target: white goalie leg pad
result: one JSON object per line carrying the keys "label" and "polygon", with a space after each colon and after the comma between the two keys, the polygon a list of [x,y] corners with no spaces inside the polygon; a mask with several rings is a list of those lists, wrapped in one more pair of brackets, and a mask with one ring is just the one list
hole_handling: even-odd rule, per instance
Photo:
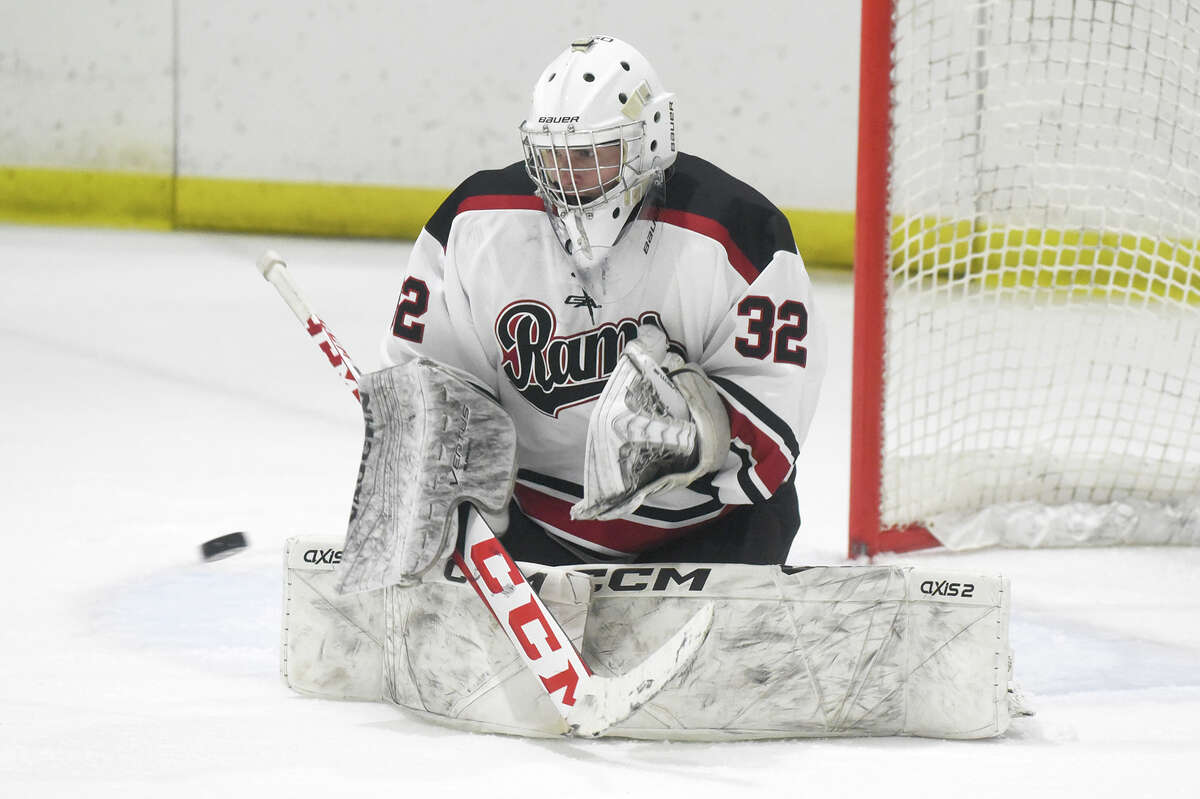
{"label": "white goalie leg pad", "polygon": [[[714,625],[692,664],[647,704],[604,734],[619,737],[690,740],[869,735],[910,735],[945,738],[979,738],[1002,734],[1020,709],[1010,708],[1011,658],[1008,645],[1009,587],[1001,576],[940,572],[910,567],[789,567],[675,564],[550,568],[521,563],[523,571],[597,673],[624,673],[667,639],[704,602],[715,601]],[[341,556],[337,539],[291,539],[287,548],[282,658],[283,680],[297,692],[326,698],[388,701],[442,723],[473,730],[548,737],[559,734],[561,718],[464,578],[448,566],[413,588],[395,587],[345,596],[336,592],[334,567]]]}
{"label": "white goalie leg pad", "polygon": [[[387,623],[389,627],[384,656],[385,695],[393,703],[437,721],[465,729],[540,737],[562,737],[562,718],[535,674],[526,666],[493,617],[452,562],[448,562],[439,578],[429,577],[419,586],[390,589],[387,593]],[[534,564],[518,563],[523,573],[536,575],[530,582],[577,650],[582,646],[591,583],[588,576],[562,569],[539,572]],[[534,647],[545,643],[545,631],[533,624],[524,629]]]}
{"label": "white goalie leg pad", "polygon": [[[284,593],[281,644],[281,675],[286,685],[301,694],[330,699],[389,701],[446,723],[471,729],[550,737],[560,737],[562,721],[543,688],[537,685],[487,610],[449,559],[419,588],[392,587],[346,595],[338,592],[336,568],[343,558],[342,541],[329,538],[289,538],[284,561]],[[523,569],[535,574],[535,588],[576,649],[582,646],[591,582],[588,575],[564,570],[536,573],[537,565],[521,564]],[[461,705],[473,705],[473,712],[464,716]],[[514,716],[510,706],[522,710]]]}
{"label": "white goalie leg pad", "polygon": [[[658,739],[704,740],[871,735],[910,735],[944,738],[980,738],[1003,734],[1013,714],[1009,707],[1008,582],[1000,576],[938,572],[910,567],[822,567],[803,569],[767,566],[662,564],[656,565],[548,568],[522,564],[523,570],[564,625],[587,621],[581,652],[598,674],[622,674],[660,646],[705,602],[715,601],[715,617],[708,636],[691,665],[630,717],[606,732],[606,736]],[[388,589],[385,649],[386,694],[392,702],[446,723],[477,730],[538,736],[553,735],[559,723],[547,698],[460,575],[450,572],[411,588]],[[579,578],[591,580],[590,602]]]}
{"label": "white goalie leg pad", "polygon": [[327,538],[292,538],[287,542],[284,565],[284,593],[281,650],[281,674],[285,683],[298,693],[326,698],[380,701],[383,697],[383,653],[386,634],[384,590],[378,590],[345,595],[338,593],[336,567],[342,560],[342,540]]}
{"label": "white goalie leg pad", "polygon": [[635,653],[612,632],[624,625],[635,630],[678,624],[701,598],[717,599],[717,618],[691,670],[611,733],[630,737],[704,740],[788,736],[907,735],[943,738],[980,738],[1003,734],[1011,721],[1007,695],[1010,661],[1008,642],[1009,588],[1001,576],[937,572],[909,567],[853,567],[687,566],[665,573],[652,567],[611,567],[594,571],[606,584],[594,594],[585,653],[595,669],[619,669]]}

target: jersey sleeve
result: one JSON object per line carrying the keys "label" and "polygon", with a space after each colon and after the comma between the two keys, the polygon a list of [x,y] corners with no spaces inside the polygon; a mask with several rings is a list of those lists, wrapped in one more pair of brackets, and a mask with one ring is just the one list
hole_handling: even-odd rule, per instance
{"label": "jersey sleeve", "polygon": [[426,357],[464,372],[495,397],[499,395],[495,352],[490,355],[481,337],[481,330],[490,330],[490,323],[482,328],[475,321],[465,275],[479,250],[477,239],[463,232],[470,229],[464,211],[495,206],[497,197],[506,200],[503,207],[543,207],[525,170],[523,160],[500,169],[480,171],[467,178],[444,200],[425,225],[413,246],[406,273],[401,279],[399,294],[391,325],[383,341],[383,359],[386,364],[396,365],[414,357]]}
{"label": "jersey sleeve", "polygon": [[436,235],[431,231],[437,220],[436,214],[414,243],[405,274],[401,280],[399,294],[390,327],[383,340],[383,362],[388,365],[396,365],[417,357],[425,357],[463,371],[493,396],[497,396],[496,371],[490,364],[473,325],[452,322],[470,318],[468,300],[453,264]]}
{"label": "jersey sleeve", "polygon": [[743,290],[727,293],[734,298],[719,318],[698,363],[715,385],[729,413],[732,442],[727,462],[711,479],[721,501],[729,505],[764,501],[789,480],[813,417],[826,367],[826,333],[822,317],[813,302],[811,280],[798,253],[780,249],[748,285],[740,280]]}
{"label": "jersey sleeve", "polygon": [[663,219],[702,236],[708,243],[708,274],[712,276],[712,296],[706,308],[693,311],[703,327],[687,337],[694,342],[687,356],[704,370],[723,399],[730,418],[732,442],[724,467],[694,487],[728,505],[763,502],[789,481],[813,417],[826,365],[826,334],[822,319],[813,301],[811,281],[785,215],[761,193],[700,158],[679,153]]}

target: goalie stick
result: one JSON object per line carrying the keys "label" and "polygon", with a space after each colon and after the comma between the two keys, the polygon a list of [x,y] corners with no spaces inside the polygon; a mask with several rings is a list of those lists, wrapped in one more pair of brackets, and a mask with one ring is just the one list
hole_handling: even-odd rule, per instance
{"label": "goalie stick", "polygon": [[[709,602],[640,665],[623,675],[605,677],[593,674],[562,628],[537,595],[496,536],[477,513],[471,513],[452,557],[509,639],[520,658],[543,687],[563,721],[563,733],[593,738],[629,716],[689,665],[707,635],[713,619],[713,606]],[[258,267],[302,323],[357,400],[361,401],[358,383],[361,372],[318,315],[311,308],[292,279],[281,256],[269,250],[258,259]]]}

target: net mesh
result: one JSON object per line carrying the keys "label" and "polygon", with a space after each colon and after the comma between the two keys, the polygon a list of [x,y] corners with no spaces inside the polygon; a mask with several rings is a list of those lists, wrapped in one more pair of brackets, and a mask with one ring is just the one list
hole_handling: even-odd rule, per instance
{"label": "net mesh", "polygon": [[1200,100],[1200,3],[1171,0],[897,0],[895,9],[889,249],[881,513],[884,527],[922,522],[948,546],[1200,542]]}

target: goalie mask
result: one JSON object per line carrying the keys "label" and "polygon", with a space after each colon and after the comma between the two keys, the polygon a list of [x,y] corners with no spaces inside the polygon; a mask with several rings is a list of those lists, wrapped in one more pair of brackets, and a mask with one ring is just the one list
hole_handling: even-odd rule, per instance
{"label": "goalie mask", "polygon": [[673,94],[666,92],[649,62],[630,45],[607,36],[594,36],[576,41],[547,67],[535,85],[530,111],[520,127],[527,170],[545,204],[550,222],[562,246],[577,265],[585,268],[602,262],[651,188],[664,181],[664,172],[676,159]]}

